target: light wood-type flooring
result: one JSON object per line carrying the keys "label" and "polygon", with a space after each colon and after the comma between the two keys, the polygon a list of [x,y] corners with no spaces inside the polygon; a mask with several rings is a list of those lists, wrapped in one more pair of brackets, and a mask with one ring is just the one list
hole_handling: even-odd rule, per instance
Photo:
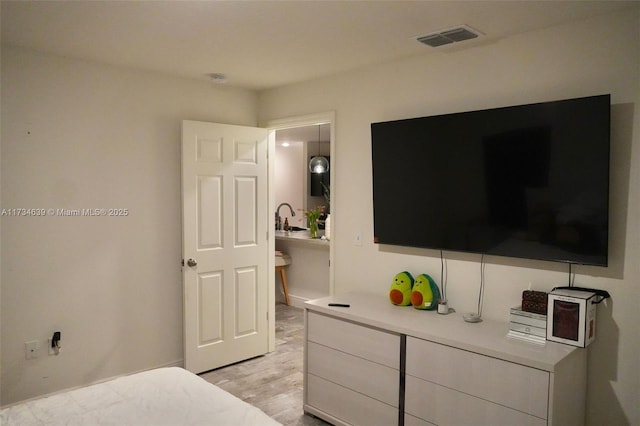
{"label": "light wood-type flooring", "polygon": [[282,304],[276,304],[276,350],[266,355],[200,374],[204,379],[257,407],[276,420],[284,425],[307,426],[319,426],[328,424],[320,419],[303,413],[302,403],[303,397],[303,355],[304,327],[303,310]]}

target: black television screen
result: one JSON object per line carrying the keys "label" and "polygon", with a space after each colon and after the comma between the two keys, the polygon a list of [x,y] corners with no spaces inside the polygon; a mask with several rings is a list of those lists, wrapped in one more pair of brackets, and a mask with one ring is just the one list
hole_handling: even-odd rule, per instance
{"label": "black television screen", "polygon": [[604,266],[608,260],[608,226],[610,94],[589,97],[377,123],[371,123],[373,183],[374,239],[375,243]]}

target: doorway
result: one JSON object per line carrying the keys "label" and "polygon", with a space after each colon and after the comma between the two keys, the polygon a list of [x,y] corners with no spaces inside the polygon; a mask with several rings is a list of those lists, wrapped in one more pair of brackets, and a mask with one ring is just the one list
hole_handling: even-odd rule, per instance
{"label": "doorway", "polygon": [[[300,227],[307,227],[306,221],[297,220],[304,217],[301,211],[321,205],[326,206],[331,213],[331,235],[335,236],[335,186],[329,183],[335,181],[335,112],[328,112],[297,117],[268,121],[266,127],[270,130],[275,130],[275,137],[269,148],[270,168],[269,173],[270,211],[274,213],[283,202],[291,205],[297,215],[290,225]],[[300,307],[305,300],[334,294],[333,251],[333,241],[330,237],[325,243],[324,252],[317,251],[322,267],[329,269],[327,277],[328,281],[324,287],[317,290],[299,287],[300,294],[296,297],[296,283],[290,279],[289,284],[292,305]],[[328,192],[310,194],[311,175],[307,166],[310,157],[318,154],[329,157],[331,161],[326,179]],[[299,250],[298,259],[292,258],[292,264],[289,269],[294,277],[297,268],[313,260],[313,250],[323,250],[321,245],[306,244],[300,241],[290,242],[277,232],[274,244],[279,247],[284,247],[288,250]],[[293,163],[287,166],[295,169],[283,178],[282,173],[276,173],[274,165],[282,155],[295,159]],[[279,214],[290,221],[291,213],[288,206],[282,206]],[[280,291],[280,281],[275,283],[276,292]],[[284,142],[289,142],[289,148],[281,147]],[[284,186],[282,179],[289,181]],[[275,219],[272,228],[275,230]]]}

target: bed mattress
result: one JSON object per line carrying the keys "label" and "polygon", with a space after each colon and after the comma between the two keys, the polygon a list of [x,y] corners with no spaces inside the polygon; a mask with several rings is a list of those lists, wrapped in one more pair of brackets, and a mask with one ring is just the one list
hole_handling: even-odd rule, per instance
{"label": "bed mattress", "polygon": [[0,425],[137,425],[219,425],[223,426],[280,425],[259,409],[245,402],[199,377],[181,368],[172,367],[153,370],[122,377],[98,384],[7,407],[0,412]]}

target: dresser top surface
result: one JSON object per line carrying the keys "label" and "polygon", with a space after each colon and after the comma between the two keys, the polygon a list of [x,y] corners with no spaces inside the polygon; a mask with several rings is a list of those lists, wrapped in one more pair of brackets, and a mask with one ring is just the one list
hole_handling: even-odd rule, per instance
{"label": "dresser top surface", "polygon": [[[554,372],[559,364],[573,355],[586,356],[585,349],[548,341],[543,345],[523,341],[507,337],[509,327],[508,323],[491,320],[484,320],[478,323],[466,323],[460,313],[451,313],[443,316],[435,311],[416,310],[411,306],[397,306],[390,303],[387,298],[378,294],[364,293],[349,293],[312,300],[305,303],[305,309],[352,321],[391,332],[410,336],[493,357],[547,371]],[[351,305],[348,307],[338,307],[328,306],[329,303],[338,303]]]}

